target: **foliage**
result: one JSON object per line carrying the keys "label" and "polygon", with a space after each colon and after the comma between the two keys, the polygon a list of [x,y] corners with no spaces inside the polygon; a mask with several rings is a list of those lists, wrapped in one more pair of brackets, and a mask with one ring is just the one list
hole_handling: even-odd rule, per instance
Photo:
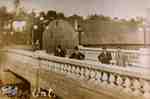
{"label": "foliage", "polygon": [[50,20],[56,19],[57,18],[57,14],[56,11],[52,10],[49,10],[46,15],[46,18]]}
{"label": "foliage", "polygon": [[[7,8],[5,7],[0,7],[0,28],[3,27],[4,23],[9,21],[10,20],[15,18],[20,19],[18,18],[26,20],[28,24],[25,32],[29,33],[28,37],[29,36],[31,36],[32,32],[35,32],[38,38],[39,37],[40,37],[45,30],[46,26],[52,22],[53,20],[60,19],[66,20],[74,27],[76,20],[78,23],[78,24],[86,34],[84,34],[85,36],[92,37],[97,37],[102,35],[101,33],[103,33],[103,36],[106,35],[108,34],[106,33],[116,33],[118,36],[120,40],[124,40],[124,34],[122,33],[132,33],[142,24],[143,20],[142,18],[131,18],[130,20],[122,19],[117,18],[119,17],[112,18],[108,16],[100,15],[96,14],[92,15],[90,15],[86,18],[82,18],[84,17],[76,14],[66,17],[64,13],[62,12],[58,12],[54,10],[48,10],[46,13],[42,11],[40,12],[40,16],[38,17],[36,17],[36,14],[33,10],[33,12],[28,14],[24,9],[21,14],[21,15],[16,17],[14,13],[7,12]],[[34,25],[38,25],[38,29],[36,30],[33,29]],[[43,17],[44,19],[45,20],[40,20],[40,17]],[[111,37],[108,38],[112,39]],[[29,37],[30,39],[32,38],[30,37]]]}

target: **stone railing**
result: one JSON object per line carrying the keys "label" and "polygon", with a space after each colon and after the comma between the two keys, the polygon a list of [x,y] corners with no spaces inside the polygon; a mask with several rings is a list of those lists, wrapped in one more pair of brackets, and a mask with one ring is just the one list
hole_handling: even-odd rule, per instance
{"label": "stone railing", "polygon": [[[118,96],[122,93],[124,94],[125,93],[129,95],[127,96],[131,96],[130,98],[119,98],[122,99],[131,99],[131,97],[134,98],[132,96],[137,97],[134,99],[150,99],[150,74],[149,70],[136,68],[127,68],[114,66],[110,65],[100,64],[98,62],[86,61],[88,60],[82,61],[71,59],[58,57],[52,56],[42,52],[33,52],[14,50],[8,50],[7,53],[14,53],[21,56],[25,57],[29,57],[34,59],[39,60],[40,66],[39,68],[41,69],[45,69],[49,71],[63,74],[69,77],[71,77],[77,80],[85,81],[85,83],[90,82],[91,82],[90,85],[96,86],[95,89],[96,90],[102,90],[102,88],[112,89],[112,93],[116,91]],[[85,84],[87,88],[89,84]],[[20,60],[21,61],[22,61],[21,57]]]}
{"label": "stone railing", "polygon": [[[124,60],[127,66],[134,66],[139,64],[139,61],[140,51],[136,50],[124,50],[122,49],[120,50],[123,55],[124,53],[124,55],[126,59]],[[102,49],[100,48],[92,48],[82,47],[83,46],[79,47],[81,52],[85,54],[86,58],[85,56],[86,60],[97,61],[98,61],[98,56],[102,51]],[[111,53],[112,57],[112,64],[115,64],[116,66],[116,60],[117,62],[116,58],[117,59],[116,57],[117,53],[117,49],[107,49],[107,51]]]}

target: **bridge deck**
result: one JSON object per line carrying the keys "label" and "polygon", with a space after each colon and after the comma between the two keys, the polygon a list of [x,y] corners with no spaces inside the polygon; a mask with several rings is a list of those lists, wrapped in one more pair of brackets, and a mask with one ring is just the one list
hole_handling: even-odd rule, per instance
{"label": "bridge deck", "polygon": [[[96,62],[82,61],[75,60],[57,57],[46,54],[36,53],[21,50],[9,50],[7,53],[8,56],[5,64],[8,65],[8,69],[17,74],[28,80],[32,85],[34,87],[36,86],[37,82],[37,76],[39,80],[38,82],[41,88],[46,88],[50,87],[55,89],[57,94],[61,96],[65,99],[95,99],[99,98],[106,99],[144,99],[143,96],[147,91],[148,90],[143,88],[149,87],[146,82],[148,82],[149,84],[150,75],[149,71],[144,69],[141,72],[140,69],[136,69],[132,68],[133,70],[130,68],[116,67],[115,65],[114,67],[103,64],[100,64]],[[136,96],[132,94],[136,89],[138,93],[141,93]],[[124,90],[125,90],[127,89],[131,91],[130,93],[125,93]],[[40,55],[40,58],[36,57]],[[140,82],[143,81],[145,82]]]}

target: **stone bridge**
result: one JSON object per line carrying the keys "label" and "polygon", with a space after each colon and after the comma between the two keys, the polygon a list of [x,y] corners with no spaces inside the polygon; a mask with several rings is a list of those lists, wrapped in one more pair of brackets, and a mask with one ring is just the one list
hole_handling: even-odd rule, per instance
{"label": "stone bridge", "polygon": [[64,99],[150,99],[150,70],[143,69],[139,68],[129,67],[120,67],[113,65],[109,65],[101,64],[97,62],[85,60],[85,61],[74,60],[72,59],[57,57],[50,55],[47,54],[41,51],[34,52],[22,50],[12,49],[3,50],[5,51],[5,61],[0,65],[2,65],[4,70],[13,74],[18,75],[18,77],[24,78],[24,79],[30,83],[31,87],[31,92],[36,88],[38,87],[48,89],[46,88],[50,88],[54,89],[54,92],[58,95]]}

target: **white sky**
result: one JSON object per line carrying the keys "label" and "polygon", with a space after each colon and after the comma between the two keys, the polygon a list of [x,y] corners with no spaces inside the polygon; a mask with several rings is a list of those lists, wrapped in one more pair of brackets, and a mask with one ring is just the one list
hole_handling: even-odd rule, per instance
{"label": "white sky", "polygon": [[[23,1],[22,6],[26,7],[24,8],[30,10],[32,9],[45,10],[45,11],[50,10],[54,10],[62,12],[66,13],[64,14],[67,15],[77,14],[81,15],[86,16],[90,14],[96,14],[94,13],[101,14],[108,16],[124,18],[129,18],[139,16],[146,16],[147,10],[145,9],[150,8],[150,0],[21,0]],[[0,6],[5,5],[9,7],[9,9],[13,9],[13,0],[0,0]]]}

